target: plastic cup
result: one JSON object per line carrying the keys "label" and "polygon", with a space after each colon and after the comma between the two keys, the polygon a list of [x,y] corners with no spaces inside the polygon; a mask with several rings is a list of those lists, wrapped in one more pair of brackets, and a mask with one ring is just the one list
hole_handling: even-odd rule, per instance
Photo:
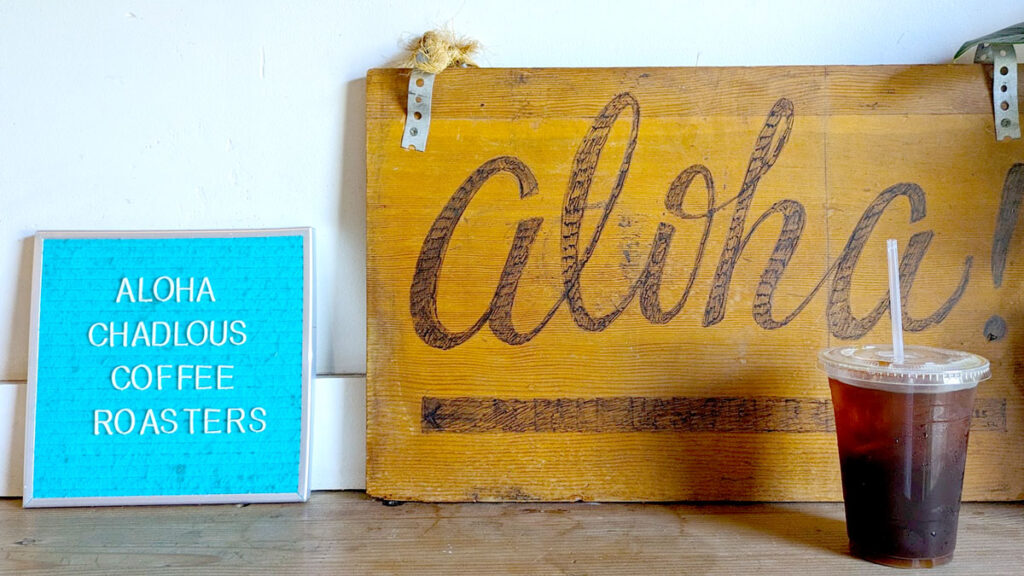
{"label": "plastic cup", "polygon": [[989,362],[982,357],[965,352],[918,346],[906,346],[904,363],[894,364],[891,345],[852,345],[821,350],[817,362],[828,374],[834,407],[848,533],[852,555],[880,564],[910,568],[938,566],[950,562],[954,551],[969,432],[977,383],[990,377]]}

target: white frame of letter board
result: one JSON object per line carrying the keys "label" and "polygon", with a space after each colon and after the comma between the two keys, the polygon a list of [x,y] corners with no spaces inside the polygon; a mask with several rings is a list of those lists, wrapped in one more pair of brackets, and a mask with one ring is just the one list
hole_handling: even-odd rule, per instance
{"label": "white frame of letter board", "polygon": [[[35,235],[31,301],[30,330],[23,487],[23,507],[59,507],[125,505],[230,504],[284,502],[306,502],[310,495],[310,472],[312,397],[313,386],[315,321],[314,306],[314,250],[313,229],[309,227],[221,230],[148,231],[40,231]],[[43,253],[43,241],[51,239],[114,239],[217,238],[291,236],[303,236],[303,257],[304,261],[301,429],[298,487],[297,492],[260,494],[219,494],[42,498],[33,498],[35,426],[35,410],[38,358],[38,339]]]}

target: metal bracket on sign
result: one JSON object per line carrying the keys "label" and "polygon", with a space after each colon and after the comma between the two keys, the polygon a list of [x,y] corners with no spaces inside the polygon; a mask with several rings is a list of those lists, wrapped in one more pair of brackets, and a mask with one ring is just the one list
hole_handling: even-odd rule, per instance
{"label": "metal bracket on sign", "polygon": [[406,149],[421,151],[425,150],[430,123],[430,116],[432,89],[434,84],[435,74],[426,72],[416,69],[412,69],[409,82],[408,91],[407,116],[401,146]]}
{"label": "metal bracket on sign", "polygon": [[994,43],[979,45],[975,54],[975,63],[993,63],[993,98],[994,114],[997,142],[1006,138],[1017,139],[1021,137],[1017,91],[1017,61],[1015,49],[1013,44]]}

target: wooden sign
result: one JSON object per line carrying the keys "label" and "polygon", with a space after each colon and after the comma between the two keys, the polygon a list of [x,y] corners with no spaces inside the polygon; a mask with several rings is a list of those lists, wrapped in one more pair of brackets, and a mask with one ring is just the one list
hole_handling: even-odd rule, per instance
{"label": "wooden sign", "polygon": [[1024,187],[1024,142],[994,140],[990,67],[964,66],[635,69],[481,69],[445,71],[435,82],[429,144],[423,153],[401,149],[408,71],[372,70],[367,77],[368,253],[368,492],[381,498],[432,500],[839,500],[841,492],[829,389],[814,360],[819,349],[851,341],[889,341],[885,239],[899,240],[906,342],[969,350],[992,360],[994,377],[980,386],[970,442],[965,499],[1024,499],[1024,325],[1022,241],[1016,230]]}
{"label": "wooden sign", "polygon": [[27,420],[24,506],[302,501],[308,498],[312,316],[312,230],[303,228],[223,232],[39,233],[36,240]]}

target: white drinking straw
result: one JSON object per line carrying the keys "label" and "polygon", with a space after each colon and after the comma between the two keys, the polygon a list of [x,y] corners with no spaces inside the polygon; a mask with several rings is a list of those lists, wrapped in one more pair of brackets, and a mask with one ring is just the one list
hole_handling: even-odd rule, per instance
{"label": "white drinking straw", "polygon": [[900,287],[897,240],[888,238],[887,243],[889,288],[893,354],[893,361],[898,364],[904,362],[904,349],[902,323],[902,309]]}

